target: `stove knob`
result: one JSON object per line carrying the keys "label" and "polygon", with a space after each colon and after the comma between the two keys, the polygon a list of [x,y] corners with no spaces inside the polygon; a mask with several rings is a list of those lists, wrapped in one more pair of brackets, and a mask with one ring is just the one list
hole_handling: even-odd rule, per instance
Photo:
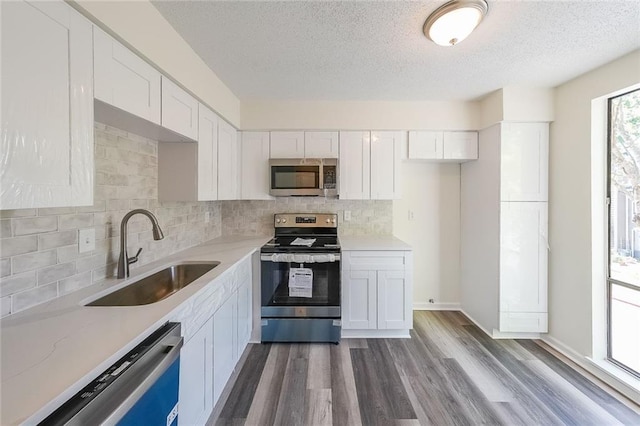
{"label": "stove knob", "polygon": [[282,221],[282,223],[286,223],[287,221],[288,220],[283,218]]}
{"label": "stove knob", "polygon": [[282,221],[279,219],[280,218],[276,219],[276,223],[280,223]]}
{"label": "stove knob", "polygon": [[336,219],[334,218],[330,220],[332,221],[330,222],[335,223],[336,221]]}
{"label": "stove knob", "polygon": [[326,221],[326,223],[330,223],[331,222],[329,218],[327,218]]}

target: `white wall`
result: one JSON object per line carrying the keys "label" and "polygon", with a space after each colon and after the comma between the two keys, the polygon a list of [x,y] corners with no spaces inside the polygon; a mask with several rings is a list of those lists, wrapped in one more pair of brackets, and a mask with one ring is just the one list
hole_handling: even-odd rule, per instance
{"label": "white wall", "polygon": [[127,43],[140,54],[199,98],[236,127],[240,127],[240,101],[192,49],[148,0],[124,1],[110,0],[106,1],[77,0],[70,3],[93,20],[97,20]]}
{"label": "white wall", "polygon": [[[604,263],[602,247],[592,248],[592,228],[606,227],[601,214],[598,223],[592,223],[592,201],[599,205],[598,200],[592,200],[592,180],[599,181],[605,177],[592,176],[592,123],[591,114],[592,100],[640,83],[640,49],[632,53],[557,87],[555,93],[555,122],[551,123],[550,148],[550,188],[549,233],[551,249],[549,263],[550,280],[549,289],[549,338],[554,342],[574,351],[581,356],[591,356],[593,350],[592,333],[592,319],[601,320],[593,310],[592,289],[593,268],[592,255]],[[594,152],[601,152],[607,140],[600,140],[601,146],[594,146]],[[606,297],[603,292],[595,297]],[[601,174],[603,169],[595,165]]]}
{"label": "white wall", "polygon": [[242,130],[304,129],[329,130],[431,130],[474,130],[478,128],[479,102],[404,102],[382,101],[292,101],[255,102],[242,102]]}
{"label": "white wall", "polygon": [[476,129],[485,129],[499,122],[505,121],[518,122],[551,122],[554,118],[554,89],[511,85],[488,94],[479,101],[480,106],[479,121],[479,125]]}
{"label": "white wall", "polygon": [[[406,161],[402,165],[402,199],[393,201],[393,233],[399,238],[410,244],[414,250],[414,307],[423,308],[436,306],[442,308],[458,308],[460,300],[459,290],[460,268],[460,164],[442,164]],[[429,299],[434,299],[434,305],[428,303]],[[409,212],[414,215],[410,219]]]}

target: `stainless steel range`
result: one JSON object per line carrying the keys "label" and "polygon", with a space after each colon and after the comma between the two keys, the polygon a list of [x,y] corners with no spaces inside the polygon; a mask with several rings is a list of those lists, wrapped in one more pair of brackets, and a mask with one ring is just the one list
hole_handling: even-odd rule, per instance
{"label": "stainless steel range", "polygon": [[340,247],[337,234],[337,214],[303,214],[274,214],[275,237],[261,248],[261,296],[262,342],[339,342],[341,333],[341,318]]}

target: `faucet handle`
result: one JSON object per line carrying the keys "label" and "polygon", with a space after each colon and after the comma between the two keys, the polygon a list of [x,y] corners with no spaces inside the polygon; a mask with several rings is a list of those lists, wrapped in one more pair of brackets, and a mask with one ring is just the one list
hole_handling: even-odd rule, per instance
{"label": "faucet handle", "polygon": [[131,257],[127,259],[128,264],[131,264],[136,262],[139,260],[138,258],[143,249],[141,248],[139,248],[135,256]]}

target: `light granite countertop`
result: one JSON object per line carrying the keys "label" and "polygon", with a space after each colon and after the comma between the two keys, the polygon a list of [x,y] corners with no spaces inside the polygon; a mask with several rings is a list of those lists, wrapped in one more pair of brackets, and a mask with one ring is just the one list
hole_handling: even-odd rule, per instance
{"label": "light granite countertop", "polygon": [[[0,425],[38,422],[87,384],[90,380],[112,364],[162,324],[171,319],[184,303],[208,291],[209,284],[215,285],[218,277],[261,247],[270,237],[234,237],[218,238],[136,269],[128,280],[109,279],[70,294],[0,320],[0,351],[1,359],[0,382],[2,394],[0,409]],[[167,299],[149,305],[129,307],[85,307],[85,303],[94,299],[101,293],[107,293],[174,263],[184,261],[219,261],[218,266]]]}
{"label": "light granite countertop", "polygon": [[340,236],[339,238],[342,251],[374,250],[379,251],[403,251],[412,250],[411,246],[403,241],[392,235],[378,235],[374,236]]}

